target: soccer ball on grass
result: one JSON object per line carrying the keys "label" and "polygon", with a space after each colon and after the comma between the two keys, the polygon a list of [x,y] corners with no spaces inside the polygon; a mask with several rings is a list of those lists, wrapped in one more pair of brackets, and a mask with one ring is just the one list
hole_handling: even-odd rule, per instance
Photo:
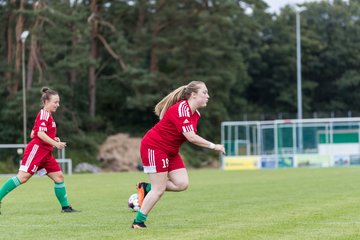
{"label": "soccer ball on grass", "polygon": [[140,208],[140,206],[138,200],[138,195],[139,194],[135,193],[131,195],[128,200],[128,206],[133,212],[137,212]]}

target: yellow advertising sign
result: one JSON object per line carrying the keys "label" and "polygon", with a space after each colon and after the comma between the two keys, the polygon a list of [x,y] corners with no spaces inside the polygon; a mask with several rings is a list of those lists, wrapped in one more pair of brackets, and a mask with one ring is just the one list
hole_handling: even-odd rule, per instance
{"label": "yellow advertising sign", "polygon": [[223,160],[223,169],[226,170],[245,170],[258,169],[260,158],[259,156],[234,156],[232,157],[224,157]]}

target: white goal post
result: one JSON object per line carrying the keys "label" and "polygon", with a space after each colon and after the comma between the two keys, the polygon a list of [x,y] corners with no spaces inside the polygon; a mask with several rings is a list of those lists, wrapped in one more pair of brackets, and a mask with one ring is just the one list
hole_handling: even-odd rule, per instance
{"label": "white goal post", "polygon": [[[60,166],[64,174],[72,175],[72,160],[68,158],[65,157],[65,149],[62,149],[57,151],[57,157],[56,159]],[[16,149],[17,154],[18,154],[20,159],[19,161],[21,164],[21,157],[27,145],[25,144],[0,144],[0,150],[3,149]]]}

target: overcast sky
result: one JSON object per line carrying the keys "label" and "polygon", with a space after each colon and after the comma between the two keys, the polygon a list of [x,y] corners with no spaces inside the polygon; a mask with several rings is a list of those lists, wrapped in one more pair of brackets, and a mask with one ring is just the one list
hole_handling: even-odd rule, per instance
{"label": "overcast sky", "polygon": [[322,0],[263,0],[269,5],[270,9],[269,8],[270,12],[279,12],[280,8],[288,4],[295,5],[293,4],[298,4],[306,2],[320,1]]}

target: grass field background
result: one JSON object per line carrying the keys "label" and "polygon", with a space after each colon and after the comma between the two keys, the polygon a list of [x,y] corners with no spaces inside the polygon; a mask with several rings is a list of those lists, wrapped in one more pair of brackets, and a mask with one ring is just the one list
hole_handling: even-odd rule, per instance
{"label": "grass field background", "polygon": [[[71,214],[62,214],[53,192],[53,183],[46,177],[35,177],[26,184],[16,189],[3,199],[0,221],[0,239],[152,239],[275,239],[307,239],[360,239],[360,168],[285,169],[242,171],[200,170],[189,170],[190,186],[187,191],[178,193],[166,193],[150,214],[147,222],[148,230],[134,230],[130,228],[135,214],[127,208],[127,199],[135,190],[135,182],[148,179],[144,173],[126,173],[82,174],[67,176],[65,180],[71,205],[83,212]],[[1,186],[9,177],[0,177]]]}

